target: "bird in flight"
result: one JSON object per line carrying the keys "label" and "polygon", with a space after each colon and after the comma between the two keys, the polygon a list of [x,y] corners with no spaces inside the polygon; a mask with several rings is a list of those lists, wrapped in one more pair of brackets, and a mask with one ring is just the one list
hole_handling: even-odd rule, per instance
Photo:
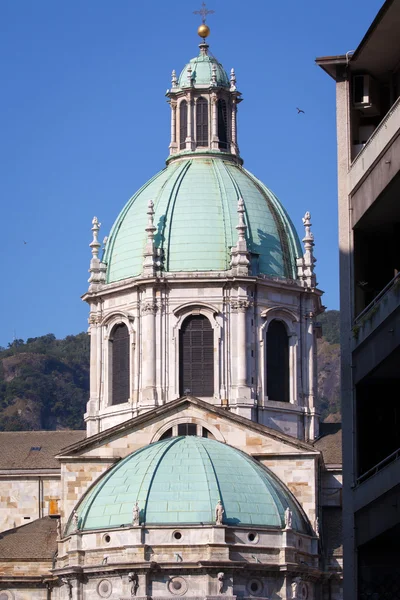
{"label": "bird in flight", "polygon": [[296,108],[298,112],[299,115],[301,113],[305,114],[305,111],[297,107]]}
{"label": "bird in flight", "polygon": [[26,245],[28,242],[24,240],[23,243]]}

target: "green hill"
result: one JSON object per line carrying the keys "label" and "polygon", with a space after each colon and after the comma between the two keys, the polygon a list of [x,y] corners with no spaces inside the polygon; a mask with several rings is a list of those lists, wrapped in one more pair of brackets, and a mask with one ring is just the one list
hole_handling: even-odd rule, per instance
{"label": "green hill", "polygon": [[[59,340],[52,334],[25,340],[16,340],[6,349],[0,349],[0,431],[42,429],[80,429],[84,427],[83,417],[89,394],[89,337],[85,332]],[[339,372],[340,368],[339,311],[327,311],[319,320],[322,325],[323,337],[318,342],[318,382],[320,401],[320,409],[323,420],[340,421]]]}

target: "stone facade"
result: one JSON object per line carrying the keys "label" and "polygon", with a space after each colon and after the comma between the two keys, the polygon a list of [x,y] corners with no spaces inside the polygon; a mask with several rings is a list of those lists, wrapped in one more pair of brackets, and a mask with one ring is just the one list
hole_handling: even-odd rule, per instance
{"label": "stone facade", "polygon": [[[17,527],[0,539],[0,600],[85,600],[90,598],[170,600],[178,596],[210,600],[234,598],[340,600],[341,565],[332,534],[329,554],[323,555],[323,541],[332,527],[326,508],[340,509],[340,502],[330,499],[329,488],[340,489],[340,468],[329,470],[315,442],[319,435],[319,416],[317,412],[316,321],[322,307],[314,271],[313,239],[309,212],[304,216],[304,253],[300,248],[294,228],[277,199],[254,176],[244,175],[237,140],[237,105],[240,101],[234,70],[228,77],[203,40],[197,60],[188,64],[178,81],[174,74],[168,95],[171,106],[171,138],[169,163],[188,160],[213,167],[213,181],[218,179],[218,201],[231,219],[233,207],[237,225],[222,237],[233,242],[222,249],[227,269],[168,271],[163,265],[160,224],[155,221],[157,199],[148,197],[143,248],[128,234],[113,255],[116,234],[106,245],[105,259],[100,258],[99,221],[93,218],[89,288],[83,299],[89,304],[90,364],[90,395],[85,416],[88,436],[55,453],[60,468],[52,476],[10,477],[0,481],[0,517],[5,527]],[[193,508],[194,522],[179,522],[179,511],[164,501],[157,515],[170,511],[161,523],[146,522],[127,482],[119,473],[135,451],[135,469],[140,470],[143,452],[156,453],[180,434],[205,437],[200,462],[206,479],[197,480],[209,493],[212,468],[218,514],[211,522],[201,522]],[[198,317],[207,322],[209,345],[190,347],[192,365],[208,364],[209,385],[206,397],[183,388],[184,353],[181,338],[187,320]],[[230,463],[218,479],[205,442],[221,449],[227,445],[243,452],[233,456],[266,479],[273,502],[264,505],[253,500],[257,492],[264,500],[265,492],[241,475],[233,491]],[[263,247],[250,252],[250,205],[253,198],[254,229],[267,213]],[[90,493],[104,492],[103,504],[97,509],[104,520],[86,528],[80,515],[93,508]],[[222,475],[236,503],[237,518],[224,521]],[[177,476],[183,498],[190,488],[193,465],[182,462],[184,468]],[[141,485],[148,494],[159,467],[158,461],[147,464]],[[112,264],[115,272],[124,272],[127,264],[142,265],[141,272],[119,280],[109,277]],[[109,515],[117,514],[123,503],[132,520],[113,527]],[[171,493],[171,505],[178,505],[176,481],[163,482]],[[106,483],[112,475],[119,481],[114,501]],[[57,515],[46,517],[46,504],[59,499]],[[275,364],[283,385],[273,388],[271,364]],[[236,176],[246,186],[248,199],[241,198]],[[273,339],[268,333],[277,325],[281,336]],[[261,511],[260,506],[271,507],[271,520]],[[234,165],[234,169],[219,170],[217,163]],[[132,258],[118,270],[114,263]],[[25,516],[36,519],[21,528]],[[261,255],[265,270],[256,268]],[[205,234],[199,253],[208,245]],[[184,124],[184,140],[178,137]],[[297,530],[291,521],[296,513]],[[199,367],[198,378],[205,376]]]}

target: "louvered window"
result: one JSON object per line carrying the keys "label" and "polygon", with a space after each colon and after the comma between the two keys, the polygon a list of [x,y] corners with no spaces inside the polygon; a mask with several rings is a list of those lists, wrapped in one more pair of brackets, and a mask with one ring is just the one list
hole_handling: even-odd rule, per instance
{"label": "louvered window", "polygon": [[185,100],[180,103],[180,111],[179,115],[180,123],[180,149],[185,149],[186,145],[187,129],[187,103]]}
{"label": "louvered window", "polygon": [[267,331],[267,363],[266,368],[267,390],[268,399],[274,401],[289,402],[289,342],[285,326],[281,321],[273,320],[270,324]]}
{"label": "louvered window", "polygon": [[180,334],[180,395],[189,394],[193,396],[210,397],[214,395],[214,353],[213,330],[209,320],[205,317],[201,315],[188,317],[183,323]]}
{"label": "louvered window", "polygon": [[208,146],[208,103],[206,99],[202,97],[197,100],[196,107],[196,146]]}
{"label": "louvered window", "polygon": [[228,137],[227,110],[226,101],[219,98],[218,103],[218,128],[219,148],[225,150],[228,148]]}
{"label": "louvered window", "polygon": [[129,398],[129,383],[130,379],[129,372],[129,334],[127,326],[123,324],[119,324],[114,327],[111,338],[112,366],[112,404],[114,405],[127,402]]}

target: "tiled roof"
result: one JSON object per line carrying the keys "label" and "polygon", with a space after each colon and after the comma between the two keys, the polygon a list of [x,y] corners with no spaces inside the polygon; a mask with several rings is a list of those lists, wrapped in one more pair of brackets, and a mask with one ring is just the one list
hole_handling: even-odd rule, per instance
{"label": "tiled roof", "polygon": [[59,468],[59,462],[53,457],[57,454],[65,447],[80,441],[86,437],[86,432],[83,430],[65,430],[61,431],[34,431],[12,432],[0,432],[0,470],[19,469],[27,470],[32,469],[50,469]]}
{"label": "tiled roof", "polygon": [[340,423],[320,423],[320,436],[314,443],[314,447],[318,450],[322,452],[325,464],[342,464],[342,431]]}
{"label": "tiled roof", "polygon": [[0,534],[0,559],[38,560],[37,559],[51,560],[57,548],[56,537],[57,520],[47,516],[14,529],[5,531]]}

